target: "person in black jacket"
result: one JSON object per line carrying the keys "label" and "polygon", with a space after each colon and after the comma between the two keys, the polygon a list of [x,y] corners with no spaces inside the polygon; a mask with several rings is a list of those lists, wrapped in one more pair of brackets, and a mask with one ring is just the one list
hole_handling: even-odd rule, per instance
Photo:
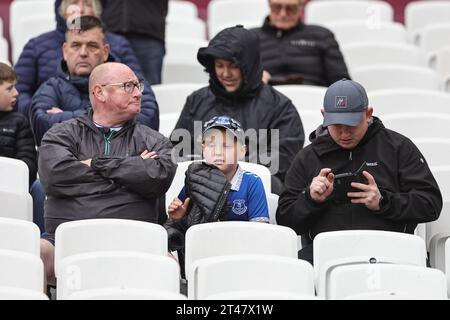
{"label": "person in black jacket", "polygon": [[145,78],[153,85],[161,83],[161,75],[163,59],[165,54],[165,31],[166,17],[168,13],[168,0],[129,0],[125,1],[121,0],[105,0],[107,7],[103,15],[103,19],[108,27],[109,30],[124,35],[129,41],[134,50],[143,70]]}
{"label": "person in black jacket", "polygon": [[[298,112],[290,100],[284,95],[262,82],[262,68],[258,49],[259,41],[256,35],[240,26],[224,29],[211,40],[208,47],[200,48],[198,54],[198,60],[206,69],[210,76],[209,85],[193,93],[188,97],[171,138],[173,143],[180,143],[176,151],[185,156],[191,153],[180,150],[198,143],[194,148],[194,153],[201,155],[200,141],[197,137],[201,135],[202,123],[216,116],[225,115],[231,117],[240,123],[245,132],[247,139],[246,144],[248,148],[246,156],[248,160],[269,166],[274,177],[272,185],[276,187],[273,192],[278,192],[276,185],[280,187],[291,162],[297,152],[303,147],[304,135],[302,124]],[[189,132],[189,141],[180,141],[178,133],[183,137],[183,130],[176,129],[183,129]],[[198,126],[201,130],[196,136]]]}
{"label": "person in black jacket", "polygon": [[[285,188],[279,199],[279,205],[276,217],[279,224],[293,228],[302,238],[303,249],[299,253],[299,257],[313,263],[312,241],[317,234],[329,231],[363,229],[413,233],[417,224],[437,220],[442,208],[442,195],[424,157],[410,139],[384,127],[380,119],[372,116],[373,110],[369,105],[365,90],[359,83],[345,79],[336,82],[328,88],[324,100],[324,123],[311,135],[312,143],[297,154],[286,176]],[[358,173],[351,178],[341,178],[347,173]]]}
{"label": "person in black jacket", "polygon": [[56,228],[63,222],[86,219],[103,218],[129,219],[157,223],[159,211],[159,200],[167,191],[174,177],[177,165],[172,162],[171,153],[172,145],[169,140],[156,131],[135,121],[135,117],[140,113],[143,87],[134,72],[124,64],[116,63],[105,63],[96,67],[90,75],[89,90],[92,109],[90,113],[55,125],[44,135],[39,152],[39,175],[47,198],[45,204],[45,233],[41,240],[41,256],[44,263],[47,279],[54,280],[53,265]]}
{"label": "person in black jacket", "polygon": [[264,81],[273,84],[301,84],[323,86],[328,86],[340,79],[350,77],[342,54],[332,32],[324,27],[304,24],[299,17],[304,5],[305,0],[269,0],[270,12],[261,28],[254,29],[261,39],[260,43],[261,57],[264,70]]}

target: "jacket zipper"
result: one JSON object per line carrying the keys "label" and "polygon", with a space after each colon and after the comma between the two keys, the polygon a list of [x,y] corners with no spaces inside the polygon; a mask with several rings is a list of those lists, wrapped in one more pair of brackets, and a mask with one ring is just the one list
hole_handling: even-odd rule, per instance
{"label": "jacket zipper", "polygon": [[[354,216],[355,216],[354,209],[355,211],[354,206],[349,207],[351,208],[351,223],[353,227],[355,225]],[[353,161],[353,155],[352,151],[349,151],[349,161]],[[353,172],[353,165],[351,165],[352,170]]]}
{"label": "jacket zipper", "polygon": [[[353,155],[351,150],[349,153],[349,161],[352,161],[353,159]],[[312,239],[313,241],[311,233],[311,228],[308,232],[308,235],[311,241]],[[353,209],[352,211],[352,225],[353,223]],[[406,231],[406,227],[405,225],[405,229]]]}
{"label": "jacket zipper", "polygon": [[110,149],[111,139],[114,132],[114,131],[111,130],[108,134],[104,134],[104,155],[110,155]]}

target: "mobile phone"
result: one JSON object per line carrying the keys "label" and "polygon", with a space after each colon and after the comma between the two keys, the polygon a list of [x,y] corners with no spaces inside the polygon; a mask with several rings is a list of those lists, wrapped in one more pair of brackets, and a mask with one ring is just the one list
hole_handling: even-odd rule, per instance
{"label": "mobile phone", "polygon": [[353,182],[357,182],[367,184],[367,180],[362,173],[366,166],[365,161],[359,168],[359,169],[354,172],[348,172],[335,175],[334,182],[334,192],[333,190],[334,197],[338,202],[345,203],[350,203],[352,199],[347,196],[347,192],[361,192],[361,190],[352,187],[351,184]]}

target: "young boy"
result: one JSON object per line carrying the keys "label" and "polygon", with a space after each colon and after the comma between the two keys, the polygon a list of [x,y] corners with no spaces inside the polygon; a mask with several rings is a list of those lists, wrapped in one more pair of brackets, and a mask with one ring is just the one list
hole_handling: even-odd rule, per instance
{"label": "young boy", "polygon": [[[221,116],[213,118],[204,125],[202,149],[204,158],[207,163],[213,165],[225,175],[226,179],[231,185],[227,198],[228,206],[225,219],[231,221],[244,221],[269,222],[268,206],[264,189],[261,179],[256,175],[241,169],[237,163],[244,158],[246,151],[244,134],[240,124],[233,119],[227,116]],[[168,211],[170,220],[178,220],[184,217],[192,205],[191,198],[186,196],[186,185],[181,191],[177,199],[176,197],[169,206]],[[206,179],[201,187],[208,188],[208,180]],[[186,178],[189,180],[189,170]]]}
{"label": "young boy", "polygon": [[15,106],[17,102],[18,93],[15,87],[16,83],[16,75],[14,70],[4,63],[0,63],[0,156],[22,160],[26,163],[29,169],[29,182],[30,188],[36,177],[37,169],[37,156],[32,132],[25,116],[15,110]]}
{"label": "young boy", "polygon": [[30,192],[33,198],[33,220],[39,227],[42,233],[44,229],[43,214],[43,202],[45,197],[39,183],[35,182],[37,173],[37,155],[33,135],[26,117],[20,113],[16,111],[16,107],[18,93],[15,87],[16,83],[16,74],[14,70],[4,63],[0,63],[0,156],[22,160],[27,164],[29,171],[29,185],[31,188]]}

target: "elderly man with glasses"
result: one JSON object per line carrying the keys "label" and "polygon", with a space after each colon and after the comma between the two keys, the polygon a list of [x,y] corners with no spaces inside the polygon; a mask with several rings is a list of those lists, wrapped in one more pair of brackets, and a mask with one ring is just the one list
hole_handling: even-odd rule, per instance
{"label": "elderly man with glasses", "polygon": [[[105,33],[105,26],[96,16],[82,16],[76,29],[66,31],[66,40],[63,46],[63,59],[60,64],[56,75],[43,83],[33,97],[30,112],[30,120],[37,145],[40,145],[43,136],[47,130],[55,124],[87,113],[90,105],[88,86],[89,76],[95,67],[106,62],[112,62],[116,59],[110,54],[110,47],[106,40]],[[139,121],[155,130],[159,129],[159,113],[157,103],[149,85],[145,86],[143,84],[138,87],[143,90],[142,103],[142,110],[138,117]],[[133,84],[127,84],[123,89],[130,89]]]}
{"label": "elderly man with glasses", "polygon": [[254,30],[260,38],[261,57],[264,69],[263,82],[271,84],[301,84],[323,86],[328,86],[340,79],[345,78],[349,79],[348,71],[342,54],[332,32],[324,27],[304,24],[300,18],[300,14],[303,9],[305,0],[269,0],[270,14],[265,20],[263,26]]}
{"label": "elderly man with glasses", "polygon": [[106,63],[98,66],[91,73],[89,83],[89,96],[92,108],[88,114],[55,125],[44,135],[39,152],[39,173],[43,188],[47,196],[45,207],[45,230],[41,242],[41,256],[44,262],[46,278],[49,285],[54,282],[53,262],[54,258],[55,232],[60,223],[84,219],[111,218],[127,219],[158,223],[159,199],[167,191],[174,177],[176,167],[171,158],[172,145],[169,140],[157,132],[135,120],[140,113],[143,86],[130,68],[120,63]]}

